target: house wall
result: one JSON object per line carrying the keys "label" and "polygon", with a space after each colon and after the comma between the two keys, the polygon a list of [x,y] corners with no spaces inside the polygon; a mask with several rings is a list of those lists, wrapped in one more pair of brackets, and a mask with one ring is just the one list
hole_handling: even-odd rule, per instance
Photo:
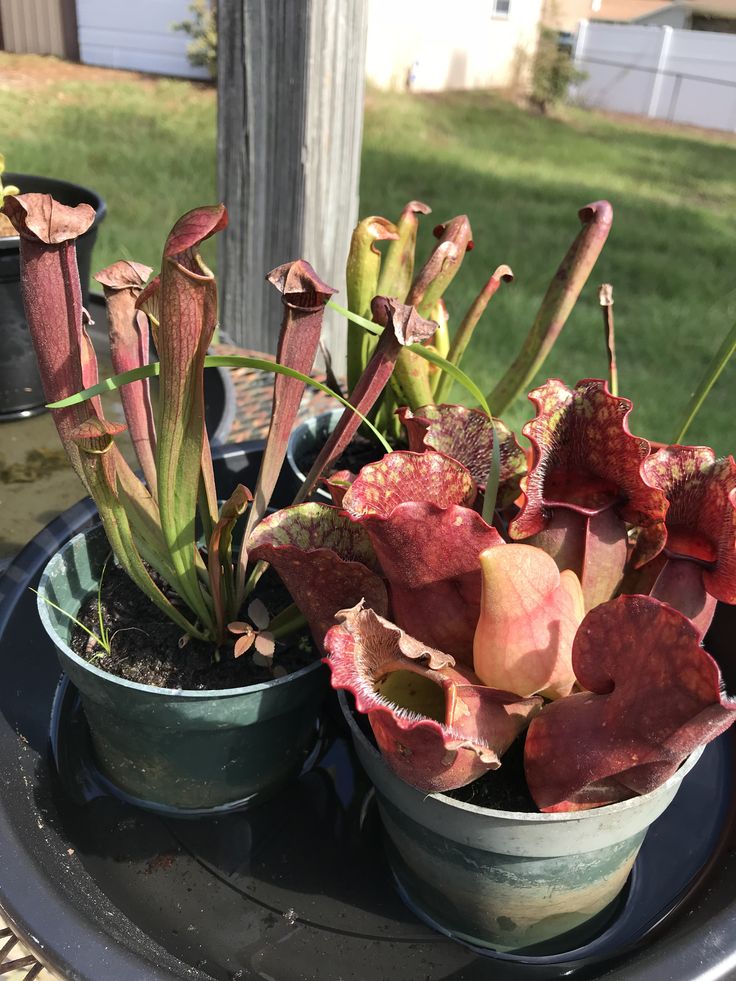
{"label": "house wall", "polygon": [[77,0],[77,12],[80,58],[84,63],[116,68],[129,69],[160,74],[198,78],[208,78],[206,69],[191,67],[186,54],[189,38],[184,32],[172,30],[172,25],[187,18],[189,14],[189,0]]}
{"label": "house wall", "polygon": [[[404,88],[411,72],[413,89],[426,91],[512,86],[524,78],[536,44],[538,27],[545,0],[510,0],[509,16],[492,16],[493,0],[456,0],[451,5],[445,0],[369,0],[366,74],[369,81],[380,88]],[[80,59],[87,64],[206,79],[207,71],[190,67],[186,54],[188,36],[172,30],[172,25],[188,17],[189,0],[76,0]],[[0,0],[4,3],[44,3],[48,0]],[[562,4],[573,0],[553,0]]]}
{"label": "house wall", "polygon": [[634,25],[614,25],[583,22],[579,31],[575,53],[575,63],[588,77],[573,90],[576,100],[586,105],[736,132],[736,35]]}
{"label": "house wall", "polygon": [[668,26],[679,29],[684,29],[690,27],[691,13],[690,8],[686,5],[672,4],[670,8],[659,10],[637,18],[635,23],[639,25],[658,26]]}
{"label": "house wall", "polygon": [[548,26],[561,31],[570,32],[576,31],[580,21],[590,17],[593,11],[592,0],[552,0],[546,4],[543,16],[544,23]]}
{"label": "house wall", "polygon": [[412,88],[419,91],[513,86],[522,72],[520,54],[533,54],[543,0],[511,0],[508,18],[492,17],[492,0],[398,0],[369,0],[366,74],[369,82],[383,89],[404,89],[410,72],[413,76]]}
{"label": "house wall", "polygon": [[52,55],[74,59],[78,56],[73,0],[0,0],[0,36],[2,49],[10,52]]}

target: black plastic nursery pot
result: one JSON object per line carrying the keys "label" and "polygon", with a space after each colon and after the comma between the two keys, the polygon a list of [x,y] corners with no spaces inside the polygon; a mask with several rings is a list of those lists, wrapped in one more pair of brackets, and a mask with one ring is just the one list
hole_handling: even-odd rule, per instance
{"label": "black plastic nursery pot", "polygon": [[230,370],[226,368],[207,368],[204,373],[204,401],[205,423],[208,435],[213,445],[221,445],[227,443],[234,422],[237,409],[235,387]]}
{"label": "black plastic nursery pot", "polygon": [[[343,409],[339,407],[309,417],[295,427],[290,437],[287,450],[286,463],[297,486],[302,484],[322,448],[343,414]],[[386,452],[377,441],[368,448],[363,448],[361,464],[380,460]],[[311,497],[315,501],[329,502],[333,501],[330,494],[323,486],[316,486]],[[357,462],[350,469],[359,470]]]}
{"label": "black plastic nursery pot", "polygon": [[[43,410],[44,398],[34,352],[24,313],[20,287],[20,242],[18,236],[0,237],[0,421],[24,417]],[[75,184],[45,177],[16,173],[6,173],[3,180],[7,185],[16,184],[22,193],[47,193],[65,205],[89,204],[96,210],[96,217],[92,226],[77,242],[77,257],[85,305],[89,302],[89,282],[93,249],[100,225],[106,214],[106,203],[96,192]]]}
{"label": "black plastic nursery pot", "polygon": [[[335,427],[343,412],[343,408],[337,408],[310,417],[295,427],[289,439],[286,458],[286,462],[295,479],[300,485],[304,481],[313,461]],[[323,487],[316,487],[313,495],[318,500],[326,502],[332,500],[329,494]]]}
{"label": "black plastic nursery pot", "polygon": [[[531,949],[504,954],[448,939],[413,914],[395,884],[386,855],[374,791],[354,753],[348,731],[332,697],[325,703],[312,754],[293,781],[250,807],[185,818],[140,809],[114,790],[98,767],[77,689],[62,679],[56,653],[41,624],[32,592],[44,567],[65,542],[94,523],[94,506],[85,500],[54,521],[13,561],[0,581],[0,757],[4,782],[0,802],[0,908],[42,961],[62,976],[85,981],[229,981],[237,978],[336,981],[496,981],[557,978],[611,978],[620,981],[698,981],[733,977],[736,970],[736,795],[734,785],[734,737],[728,733],[710,745],[685,778],[671,805],[651,826],[621,897],[607,912],[597,934],[573,949]],[[226,447],[216,465],[219,491],[224,493],[256,459],[257,446]],[[733,610],[719,611],[711,636],[716,643],[732,648]]]}

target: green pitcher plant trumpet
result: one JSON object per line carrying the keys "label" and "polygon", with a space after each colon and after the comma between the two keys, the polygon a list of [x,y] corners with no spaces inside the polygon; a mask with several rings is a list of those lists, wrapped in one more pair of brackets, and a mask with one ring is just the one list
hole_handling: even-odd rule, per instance
{"label": "green pitcher plant trumpet", "polygon": [[[165,243],[159,276],[137,262],[117,262],[96,276],[106,292],[115,378],[100,382],[82,305],[74,242],[95,218],[91,207],[66,208],[46,195],[7,195],[4,209],[20,236],[24,302],[47,399],[72,466],[94,498],[116,560],[131,578],[187,635],[220,644],[235,634],[237,651],[271,659],[274,639],[299,621],[291,609],[269,622],[248,594],[267,562],[286,586],[330,667],[333,686],[351,691],[390,767],[424,792],[452,790],[498,768],[512,742],[523,737],[526,783],[540,811],[588,809],[647,793],[670,778],[689,754],[724,731],[736,718],[736,702],[703,642],[718,602],[736,604],[736,464],[705,447],[654,446],[628,429],[632,403],[595,377],[570,385],[552,378],[528,393],[535,414],[523,429],[527,451],[496,414],[530,383],[562,328],[607,238],[613,212],[606,201],[581,210],[582,227],[552,281],[520,353],[487,398],[459,366],[475,326],[509,269],[499,265],[450,339],[443,297],[473,241],[464,215],[436,228],[438,245],[415,274],[416,217],[429,209],[418,201],[408,204],[396,225],[374,216],[359,225],[350,252],[347,308],[337,307],[350,321],[350,392],[341,418],[291,507],[268,511],[305,385],[331,390],[308,376],[318,348],[324,311],[334,292],[302,258],[279,266],[266,277],[281,294],[284,308],[275,365],[264,359],[207,355],[217,320],[216,284],[198,252],[200,243],[226,226],[222,205],[194,209],[178,220]],[[219,505],[204,418],[203,373],[208,364],[246,365],[275,373],[273,409],[261,470],[253,489],[240,485]],[[329,470],[363,423],[387,453],[355,473]],[[115,441],[124,427],[105,419],[99,394],[118,388],[143,480],[126,463]],[[476,398],[478,409],[445,403],[450,378]],[[333,504],[307,499],[323,473]],[[700,402],[726,357],[724,346],[700,388]],[[613,318],[607,316],[605,340],[614,381]],[[160,375],[160,405],[154,413],[148,385],[151,375]],[[386,436],[402,425],[407,449],[392,450]],[[236,525],[245,526],[239,551],[234,548]],[[151,340],[161,361],[147,363]],[[381,239],[390,243],[383,258],[375,246]]]}
{"label": "green pitcher plant trumpet", "polygon": [[[415,307],[420,315],[435,320],[436,330],[421,343],[455,366],[459,366],[483,314],[502,282],[513,282],[512,268],[502,263],[494,270],[461,320],[451,342],[449,337],[447,293],[467,254],[474,246],[469,218],[463,214],[433,228],[437,243],[422,267],[415,273],[418,216],[430,214],[431,208],[422,202],[408,202],[395,225],[379,215],[360,220],[353,233],[346,271],[348,309],[358,317],[370,319],[372,296],[387,295]],[[494,415],[502,414],[526,388],[540,369],[565,324],[606,241],[612,222],[612,208],[607,201],[596,201],[578,211],[582,227],[556,270],[522,347],[486,399]],[[395,408],[403,405],[412,410],[432,404],[445,403],[454,378],[448,371],[437,371],[413,348],[401,352],[392,379],[375,414],[383,433],[398,436]],[[351,329],[348,335],[348,383],[350,391],[370,359],[375,344],[363,324],[363,329]],[[383,257],[376,243],[389,241]]]}
{"label": "green pitcher plant trumpet", "polygon": [[[228,218],[222,205],[194,209],[178,220],[165,242],[160,273],[149,283],[150,268],[124,259],[96,274],[105,291],[115,380],[99,383],[96,356],[85,325],[74,241],[90,227],[95,213],[86,205],[69,208],[42,194],[8,195],[4,209],[20,236],[24,305],[45,391],[62,442],[81,481],[95,501],[115,558],[146,596],[190,636],[222,645],[228,635],[228,624],[236,622],[246,595],[247,546],[233,550],[233,531],[240,518],[254,526],[268,508],[304,388],[308,383],[331,391],[308,377],[317,350],[325,305],[334,290],[322,282],[306,260],[298,260],[278,267],[267,278],[281,294],[284,307],[276,365],[264,359],[222,359],[230,365],[248,364],[276,373],[271,425],[258,481],[253,491],[240,485],[221,507],[217,501],[210,448],[204,424],[203,374],[217,318],[216,283],[198,252],[200,243],[225,227]],[[115,442],[124,427],[105,419],[99,393],[120,386],[126,422],[144,479],[134,474]],[[153,417],[148,378],[158,373],[160,384],[158,418]],[[147,364],[151,339],[161,360]],[[159,580],[170,586],[181,602],[175,602]]]}
{"label": "green pitcher plant trumpet", "polygon": [[[418,316],[414,308],[384,297],[372,300],[383,309],[382,324],[390,328],[376,343],[375,356],[359,378],[351,402],[308,376],[319,344],[325,306],[334,292],[303,259],[277,267],[266,278],[281,293],[284,310],[275,365],[266,359],[207,355],[217,322],[216,280],[199,255],[200,243],[225,227],[228,217],[222,204],[194,209],[178,220],[165,242],[160,273],[149,283],[150,267],[123,259],[95,275],[105,292],[114,378],[99,382],[95,352],[86,328],[88,317],[83,309],[74,241],[89,228],[95,216],[90,206],[67,207],[42,194],[7,195],[5,211],[21,238],[22,287],[26,314],[47,399],[70,462],[95,502],[116,559],[144,594],[189,636],[222,644],[258,577],[247,578],[249,535],[268,509],[304,388],[310,384],[336,397],[345,407],[344,420],[319,464],[327,467],[363,421],[387,451],[391,447],[366,416],[389,381],[401,349],[433,334],[437,325]],[[203,373],[207,365],[248,366],[276,374],[270,426],[259,477],[253,491],[240,485],[223,505],[218,507],[209,442],[204,426]],[[137,477],[115,443],[125,427],[105,419],[99,394],[119,388],[128,431],[144,478]],[[148,379],[156,373],[160,380],[159,417],[154,418]],[[236,554],[233,545],[234,528],[241,518],[245,521],[244,542]],[[148,363],[151,341],[159,354],[159,362]],[[171,588],[181,602],[173,601],[160,579]]]}

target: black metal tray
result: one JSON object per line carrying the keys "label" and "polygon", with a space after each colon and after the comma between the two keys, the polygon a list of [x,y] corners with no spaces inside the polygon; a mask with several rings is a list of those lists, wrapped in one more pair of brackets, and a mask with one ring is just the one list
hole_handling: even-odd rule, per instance
{"label": "black metal tray", "polygon": [[[357,764],[333,702],[326,710],[312,764],[287,791],[248,810],[189,820],[145,813],[114,797],[97,777],[83,717],[68,682],[62,688],[55,653],[38,620],[34,595],[29,591],[51,553],[93,518],[94,508],[88,500],[73,507],[39,534],[8,568],[0,583],[0,757],[3,782],[0,800],[0,908],[41,960],[64,976],[85,981],[154,981],[177,978],[348,981],[464,981],[555,978],[684,979],[732,977],[736,971],[736,866],[733,835],[735,797],[732,738],[725,736],[709,747],[664,816],[652,827],[614,920],[596,941],[577,951],[542,957],[480,953],[433,932],[402,905],[381,848],[380,829],[368,782]],[[241,449],[217,462],[219,487],[231,479],[244,457]],[[54,753],[49,749],[53,715]]]}

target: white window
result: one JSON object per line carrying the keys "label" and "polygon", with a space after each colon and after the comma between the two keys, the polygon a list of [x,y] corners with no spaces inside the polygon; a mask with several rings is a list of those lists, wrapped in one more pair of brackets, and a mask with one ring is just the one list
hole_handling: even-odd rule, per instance
{"label": "white window", "polygon": [[492,16],[500,18],[508,18],[511,4],[511,0],[493,0],[492,5]]}

